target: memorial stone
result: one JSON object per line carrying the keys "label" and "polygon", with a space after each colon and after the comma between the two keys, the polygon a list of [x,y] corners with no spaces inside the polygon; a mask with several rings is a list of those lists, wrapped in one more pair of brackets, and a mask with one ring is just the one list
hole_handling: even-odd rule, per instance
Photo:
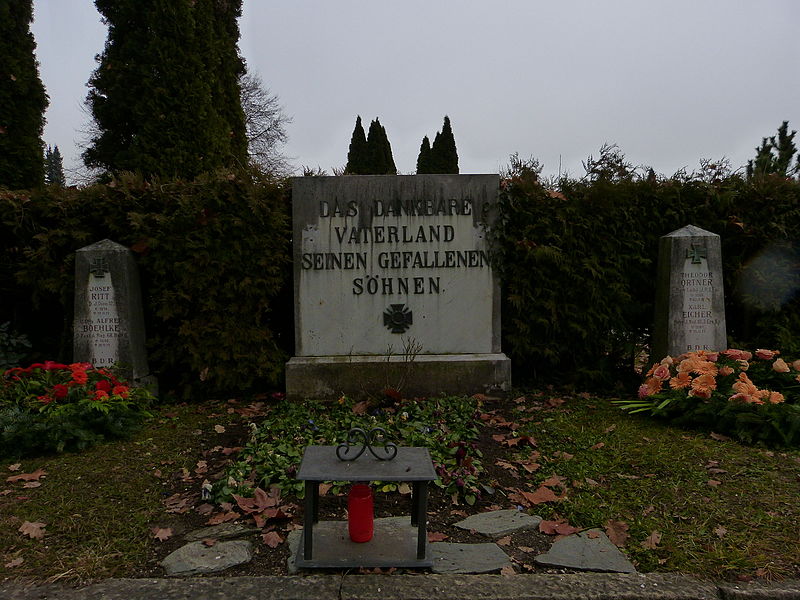
{"label": "memorial stone", "polygon": [[498,175],[420,175],[416,176],[368,176],[306,177],[293,179],[293,217],[295,324],[296,355],[286,364],[287,393],[288,397],[317,397],[378,391],[388,387],[419,395],[483,391],[487,388],[510,387],[510,362],[500,349],[500,287],[490,264],[487,237],[499,188]]}
{"label": "memorial stone", "polygon": [[76,252],[75,273],[75,299],[73,331],[73,353],[75,362],[87,362],[98,368],[118,367],[122,375],[133,383],[154,388],[154,380],[149,375],[145,349],[145,336],[141,294],[137,268],[131,250],[107,239],[80,249]]}
{"label": "memorial stone", "polygon": [[651,360],[656,361],[669,355],[674,357],[690,351],[721,351],[727,349],[727,344],[720,236],[692,225],[687,225],[660,238],[655,309],[656,313]]}

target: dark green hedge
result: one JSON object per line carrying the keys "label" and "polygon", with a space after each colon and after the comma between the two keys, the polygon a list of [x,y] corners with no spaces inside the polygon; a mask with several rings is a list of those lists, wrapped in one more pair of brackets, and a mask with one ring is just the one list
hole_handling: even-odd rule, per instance
{"label": "dark green hedge", "polygon": [[515,380],[529,379],[604,388],[616,381],[631,386],[638,378],[633,365],[648,347],[653,320],[659,237],[690,223],[721,235],[728,333],[730,346],[778,348],[791,355],[800,351],[800,263],[795,232],[800,232],[800,182],[775,175],[750,180],[737,175],[714,177],[706,173],[657,180],[654,175],[639,177],[626,168],[591,168],[584,179],[566,179],[545,185],[535,163],[513,159],[501,193],[500,220],[495,230],[495,253],[503,279],[503,311],[504,349],[513,357]]}
{"label": "dark green hedge", "polygon": [[191,182],[149,180],[128,174],[106,185],[95,185],[81,189],[49,187],[27,193],[0,192],[0,322],[11,320],[13,327],[31,338],[42,359],[70,360],[75,250],[107,237],[134,250],[142,282],[150,367],[159,375],[163,388],[184,392],[236,390],[249,389],[257,382],[280,385],[284,362],[291,347],[290,225],[286,190],[277,182],[249,172],[222,173],[199,178]]}

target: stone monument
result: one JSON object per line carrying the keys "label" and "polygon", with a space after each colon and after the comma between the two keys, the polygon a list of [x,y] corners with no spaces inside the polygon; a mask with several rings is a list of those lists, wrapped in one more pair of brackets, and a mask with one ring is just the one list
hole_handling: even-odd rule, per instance
{"label": "stone monument", "polygon": [[721,351],[727,349],[727,344],[720,236],[692,225],[687,225],[660,238],[655,309],[655,324],[651,362],[660,360],[668,355],[674,357],[689,351]]}
{"label": "stone monument", "polygon": [[75,297],[73,335],[73,353],[75,362],[87,362],[98,368],[109,368],[116,365],[123,376],[132,383],[150,387],[154,386],[154,379],[150,376],[146,358],[144,322],[138,273],[132,253],[128,248],[107,239],[77,250],[75,266]]}
{"label": "stone monument", "polygon": [[466,393],[510,387],[510,362],[500,349],[500,287],[490,264],[487,237],[499,188],[498,175],[446,175],[380,176],[303,177],[293,179],[293,241],[296,356],[288,362],[286,372],[287,396],[296,398],[379,393],[384,388],[396,389],[406,395],[432,395],[442,393]]}

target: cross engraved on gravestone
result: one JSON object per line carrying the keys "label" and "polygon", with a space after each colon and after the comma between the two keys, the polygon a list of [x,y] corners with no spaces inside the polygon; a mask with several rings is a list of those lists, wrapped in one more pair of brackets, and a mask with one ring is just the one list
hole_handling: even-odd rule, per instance
{"label": "cross engraved on gravestone", "polygon": [[707,248],[704,246],[696,246],[695,244],[691,244],[691,249],[686,249],[686,258],[690,258],[692,264],[701,264],[701,259],[707,259]]}
{"label": "cross engraved on gravestone", "polygon": [[390,329],[392,333],[404,333],[412,324],[412,317],[413,313],[403,304],[393,304],[383,312],[384,322],[384,326]]}
{"label": "cross engraved on gravestone", "polygon": [[89,272],[93,274],[96,277],[101,278],[105,276],[105,273],[109,272],[110,270],[108,262],[105,258],[95,258],[90,262]]}

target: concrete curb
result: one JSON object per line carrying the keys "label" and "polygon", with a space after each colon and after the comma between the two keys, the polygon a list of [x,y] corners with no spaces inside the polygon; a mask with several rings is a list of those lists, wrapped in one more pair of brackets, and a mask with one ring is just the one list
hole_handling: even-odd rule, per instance
{"label": "concrete curb", "polygon": [[153,598],[161,600],[253,600],[267,598],[278,600],[427,600],[434,598],[441,600],[477,599],[498,600],[800,600],[800,581],[794,580],[771,584],[714,584],[674,574],[614,574],[586,573],[558,575],[353,575],[274,576],[266,577],[227,577],[151,579],[108,579],[80,588],[73,588],[63,585],[26,585],[10,582],[0,582],[0,597],[4,600],[142,600]]}

